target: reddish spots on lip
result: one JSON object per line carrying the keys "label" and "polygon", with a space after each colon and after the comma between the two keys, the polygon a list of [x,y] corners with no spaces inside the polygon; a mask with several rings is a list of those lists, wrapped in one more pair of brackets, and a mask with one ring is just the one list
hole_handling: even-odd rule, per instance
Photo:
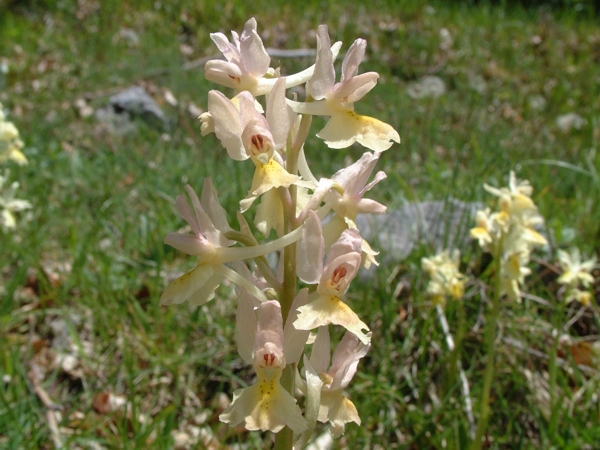
{"label": "reddish spots on lip", "polygon": [[240,77],[236,77],[231,75],[227,75],[238,84],[241,84],[241,79]]}
{"label": "reddish spots on lip", "polygon": [[275,359],[275,355],[273,354],[267,354],[263,355],[263,360],[264,360],[267,367],[269,367],[273,366]]}
{"label": "reddish spots on lip", "polygon": [[342,266],[338,266],[334,271],[332,277],[332,282],[338,284],[342,278],[343,279],[347,275],[347,271],[346,267]]}
{"label": "reddish spots on lip", "polygon": [[265,140],[263,136],[259,134],[252,136],[251,141],[252,145],[260,152],[263,152],[265,148]]}

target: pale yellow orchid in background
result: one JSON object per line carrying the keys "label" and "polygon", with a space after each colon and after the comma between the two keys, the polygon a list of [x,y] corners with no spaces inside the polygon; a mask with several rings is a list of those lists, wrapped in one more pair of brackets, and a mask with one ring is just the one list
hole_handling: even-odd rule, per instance
{"label": "pale yellow orchid in background", "polygon": [[459,271],[460,261],[460,251],[455,248],[452,252],[446,250],[430,258],[422,258],[421,262],[423,270],[432,277],[427,286],[427,295],[432,298],[434,304],[446,305],[446,299],[449,297],[455,300],[459,300],[463,297],[465,288],[465,276]]}
{"label": "pale yellow orchid in background", "polygon": [[591,274],[591,272],[595,267],[597,260],[594,255],[592,258],[582,262],[581,255],[578,248],[573,248],[569,253],[563,250],[558,250],[558,256],[559,264],[563,271],[563,273],[557,281],[562,284],[581,284],[585,287],[589,287],[594,282],[594,278]]}
{"label": "pale yellow orchid in background", "polygon": [[[588,260],[582,262],[580,252],[578,248],[573,248],[569,253],[563,250],[558,250],[559,264],[564,273],[557,279],[558,283],[564,285],[566,290],[565,298],[565,302],[569,303],[575,300],[586,306],[591,305],[592,295],[588,288],[594,283],[594,277],[591,273],[595,266],[597,261],[595,256]],[[587,290],[579,289],[580,285]]]}
{"label": "pale yellow orchid in background", "polygon": [[18,164],[23,165],[28,163],[27,159],[21,150],[22,150],[24,145],[19,136],[19,131],[13,123],[6,120],[6,116],[2,110],[2,105],[0,102],[0,164],[1,164],[8,160],[12,160]]}
{"label": "pale yellow orchid in background", "polygon": [[19,186],[19,183],[15,181],[8,188],[4,188],[5,183],[8,181],[9,171],[6,169],[4,176],[0,175],[0,208],[1,212],[0,219],[0,223],[5,231],[16,229],[16,217],[15,213],[32,208],[31,203],[25,200],[17,199],[14,197]]}
{"label": "pale yellow orchid in background", "polygon": [[[533,189],[527,180],[518,180],[512,170],[509,175],[509,186],[500,188],[484,185],[485,190],[498,197],[498,211],[492,213],[489,209],[478,211],[476,217],[477,226],[470,230],[470,236],[478,241],[480,246],[485,250],[500,257],[501,295],[506,295],[510,300],[521,301],[520,286],[531,272],[527,266],[530,259],[530,255],[534,248],[547,245],[547,239],[534,228],[543,224],[543,219],[531,197]],[[500,246],[501,255],[496,254]]]}

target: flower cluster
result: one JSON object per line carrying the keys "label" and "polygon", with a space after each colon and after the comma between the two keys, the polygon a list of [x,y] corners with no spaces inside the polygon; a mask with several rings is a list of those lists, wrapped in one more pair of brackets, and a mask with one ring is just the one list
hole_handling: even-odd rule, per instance
{"label": "flower cluster", "polygon": [[[220,283],[226,279],[237,285],[238,301],[237,329],[239,355],[256,370],[257,383],[234,392],[233,401],[219,418],[233,426],[243,423],[247,429],[278,432],[287,427],[295,433],[297,446],[306,443],[318,421],[329,422],[333,436],[343,435],[346,422],[361,423],[356,407],[343,393],[356,372],[359,361],[370,348],[371,334],[368,327],[343,299],[360,268],[376,264],[376,253],[361,236],[356,220],[358,213],[385,213],[385,206],[364,196],[372,187],[387,176],[380,171],[369,181],[382,151],[401,141],[398,133],[388,124],[355,112],[355,104],[375,86],[379,75],[374,72],[359,74],[358,69],[366,51],[366,40],[358,39],[351,45],[343,60],[340,81],[336,82],[335,60],[342,43],[331,44],[327,27],[320,25],[317,32],[317,54],[315,64],[298,73],[282,77],[279,69],[272,68],[254,19],[250,19],[240,35],[233,31],[231,41],[221,32],[210,36],[226,59],[206,62],[205,77],[235,91],[231,98],[216,89],[208,92],[208,111],[200,116],[202,135],[214,133],[232,159],[241,163],[250,159],[255,171],[246,196],[240,202],[239,231],[230,226],[211,179],[206,179],[200,198],[190,186],[185,187],[190,200],[182,195],[175,202],[176,209],[191,228],[192,234],[169,233],[164,242],[198,259],[196,267],[175,280],[163,293],[160,303],[201,305],[213,298]],[[313,115],[328,116],[327,125],[317,134],[330,148],[341,149],[358,142],[370,150],[354,163],[327,178],[318,179],[312,174],[304,148]],[[346,334],[336,348],[330,365],[330,324],[346,328]],[[253,224],[266,239],[275,231],[277,238],[260,244],[245,216],[254,210]],[[287,89],[305,84],[306,99],[287,98]],[[302,358],[311,330],[316,333],[310,358]],[[270,266],[264,255],[275,252],[279,254],[279,267]],[[305,394],[304,413],[296,399],[294,384]],[[308,287],[297,291],[298,279]]]}
{"label": "flower cluster", "polygon": [[[565,289],[565,302],[569,303],[575,300],[587,307],[591,304],[592,295],[589,290],[590,285],[594,282],[594,278],[591,273],[596,264],[596,256],[590,259],[582,262],[580,252],[578,248],[573,248],[570,253],[562,250],[558,250],[559,265],[563,271],[562,275],[558,279],[558,283],[564,285]],[[585,290],[580,290],[581,285]]]}
{"label": "flower cluster", "polygon": [[[31,208],[31,204],[25,200],[16,199],[15,195],[20,183],[16,181],[13,182],[6,188],[10,173],[7,169],[3,175],[0,175],[0,209],[1,211],[0,222],[4,231],[12,230],[16,228],[16,217],[15,213]],[[7,120],[0,102],[0,164],[4,163],[11,160],[20,165],[28,164],[28,162],[25,156],[21,151],[24,144],[20,139],[18,130],[15,125]]]}
{"label": "flower cluster", "polygon": [[527,266],[533,249],[538,246],[543,246],[547,244],[546,240],[535,228],[543,224],[543,219],[531,197],[533,189],[527,180],[518,181],[515,175],[511,170],[509,177],[509,186],[498,189],[484,184],[485,189],[490,193],[498,197],[498,211],[492,212],[488,209],[478,211],[476,217],[477,226],[470,231],[471,237],[478,240],[480,246],[485,250],[490,252],[500,259],[501,295],[506,295],[512,300],[520,301],[520,286],[531,272]]}
{"label": "flower cluster", "polygon": [[455,300],[461,299],[464,295],[465,283],[465,276],[459,271],[460,261],[460,250],[454,249],[451,254],[447,249],[431,258],[422,258],[422,269],[429,274],[431,278],[427,287],[427,295],[431,297],[434,303],[444,306],[448,297]]}
{"label": "flower cluster", "polygon": [[0,163],[3,163],[8,160],[12,160],[21,165],[27,164],[27,160],[25,156],[21,151],[24,145],[20,139],[18,130],[14,124],[6,120],[6,117],[2,109],[2,105],[0,102]]}

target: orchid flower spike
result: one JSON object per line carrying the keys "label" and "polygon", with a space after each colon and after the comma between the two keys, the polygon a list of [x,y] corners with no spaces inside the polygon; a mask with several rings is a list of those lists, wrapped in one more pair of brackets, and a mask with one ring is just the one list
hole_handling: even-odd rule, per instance
{"label": "orchid flower spike", "polygon": [[444,306],[448,297],[455,300],[459,300],[463,297],[465,288],[465,275],[459,271],[460,261],[460,252],[457,248],[451,251],[445,250],[430,258],[422,258],[421,262],[423,270],[432,277],[428,284],[426,294],[432,298],[434,304]]}
{"label": "orchid flower spike", "polygon": [[[286,358],[284,354],[284,332],[280,304],[276,301],[267,301],[260,304],[258,308],[258,317],[254,341],[254,349],[252,353],[252,362],[257,374],[258,380],[254,385],[235,391],[232,402],[219,417],[221,421],[234,426],[244,422],[246,429],[278,432],[287,425],[296,433],[302,433],[307,427],[307,423],[303,416],[295,398],[281,386],[280,379],[286,364]],[[248,355],[246,350],[239,354]]]}
{"label": "orchid flower spike", "polygon": [[524,283],[525,277],[532,272],[527,266],[531,253],[535,247],[543,246],[547,244],[546,238],[534,228],[543,223],[543,217],[538,213],[538,209],[531,197],[533,189],[527,180],[518,180],[512,170],[509,175],[509,186],[500,188],[484,185],[485,190],[498,197],[498,211],[493,212],[489,209],[478,211],[476,217],[477,226],[470,230],[471,237],[478,240],[480,246],[485,250],[495,254],[501,252],[500,268],[501,282],[501,295],[506,295],[510,300],[521,301],[520,285]]}
{"label": "orchid flower spike", "polygon": [[361,253],[362,239],[358,231],[354,229],[348,229],[343,232],[339,240],[331,247],[316,291],[312,295],[313,301],[298,309],[299,314],[293,326],[300,330],[309,330],[330,324],[341,325],[356,335],[364,344],[368,344],[370,340],[369,336],[361,331],[369,328],[341,298],[348,290],[351,283],[361,266]]}
{"label": "orchid flower spike", "polygon": [[[211,81],[235,89],[238,93],[246,90],[257,96],[268,94],[273,88],[277,79],[276,71],[270,67],[270,58],[257,31],[257,21],[252,17],[245,25],[241,38],[236,32],[232,31],[233,42],[229,41],[223,33],[210,33],[211,38],[223,54],[226,60],[209,60],[205,65],[205,77]],[[310,79],[314,72],[315,65],[286,78],[286,88],[297,86],[306,82]],[[341,45],[340,43],[334,49],[336,56]]]}
{"label": "orchid flower spike", "polygon": [[317,57],[314,75],[307,84],[307,92],[317,101],[304,103],[287,100],[296,113],[326,116],[330,116],[328,123],[317,135],[331,148],[345,148],[357,142],[372,150],[380,152],[390,148],[393,142],[400,143],[400,136],[390,125],[371,117],[359,115],[354,112],[354,103],[362,98],[376,85],[379,75],[375,72],[370,72],[358,75],[358,68],[365,54],[366,44],[365,39],[357,39],[352,45],[345,56],[342,66],[342,76],[339,83],[335,83],[335,70],[333,65],[334,59],[327,26],[320,25],[317,32]]}

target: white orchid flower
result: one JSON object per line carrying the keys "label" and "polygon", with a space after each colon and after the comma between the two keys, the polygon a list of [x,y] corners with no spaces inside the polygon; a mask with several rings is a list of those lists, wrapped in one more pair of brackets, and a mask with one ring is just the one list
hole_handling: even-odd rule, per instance
{"label": "white orchid flower", "polygon": [[[235,391],[232,402],[219,417],[221,421],[234,426],[244,422],[246,429],[278,432],[287,425],[296,433],[302,433],[308,426],[294,397],[281,386],[280,379],[286,364],[286,355],[284,347],[284,330],[280,304],[276,301],[262,302],[258,308],[258,318],[253,317],[252,301],[246,293],[240,296],[240,308],[238,312],[238,328],[244,322],[245,335],[238,334],[238,344],[243,346],[240,353],[246,361],[251,360],[258,378],[254,385]],[[253,351],[249,352],[247,342],[254,342]],[[253,336],[251,328],[255,324]],[[307,341],[305,334],[303,345]]]}
{"label": "white orchid flower", "polygon": [[319,376],[321,387],[320,406],[318,416],[320,422],[330,422],[332,435],[335,439],[344,434],[346,423],[354,422],[360,425],[361,421],[356,408],[352,401],[344,395],[344,390],[349,384],[356,372],[359,361],[367,354],[371,344],[360,342],[357,336],[350,332],[346,332],[344,336],[336,348],[331,359],[330,352],[331,345],[328,327],[321,327],[318,331],[313,347],[309,362],[311,367]]}
{"label": "white orchid flower", "polygon": [[357,142],[372,150],[380,152],[390,148],[393,142],[400,143],[400,136],[391,126],[374,118],[357,114],[354,110],[354,103],[359,100],[365,95],[376,85],[379,75],[375,72],[370,72],[358,75],[358,67],[364,56],[367,42],[363,39],[357,39],[352,45],[345,56],[342,66],[342,76],[339,83],[335,83],[334,58],[326,25],[320,25],[317,34],[317,56],[316,65],[313,76],[307,84],[307,92],[317,101],[304,103],[287,100],[296,113],[304,114],[330,116],[328,123],[317,135],[331,148],[345,148]]}
{"label": "white orchid flower", "polygon": [[309,298],[310,303],[298,309],[299,314],[293,325],[299,330],[309,330],[330,324],[341,325],[356,335],[364,344],[368,344],[370,338],[362,331],[370,329],[347,304],[340,299],[346,292],[361,266],[361,253],[362,239],[358,231],[354,229],[348,229],[343,232],[339,240],[331,247],[316,290]]}
{"label": "white orchid flower", "polygon": [[[241,38],[236,32],[232,31],[233,42],[229,41],[223,33],[211,33],[211,38],[227,60],[209,60],[205,65],[205,76],[209,80],[234,89],[239,93],[245,90],[250,92],[255,96],[265,95],[271,92],[277,80],[275,70],[269,67],[270,63],[270,58],[258,33],[256,20],[252,17],[245,25]],[[297,86],[306,82],[312,77],[315,69],[315,65],[295,74],[286,77],[286,88]],[[337,56],[342,43],[338,43],[332,49]]]}
{"label": "white orchid flower", "polygon": [[277,240],[261,245],[249,247],[228,247],[234,243],[227,239],[223,234],[231,230],[226,217],[226,212],[220,204],[211,180],[207,178],[204,184],[201,201],[189,184],[186,188],[192,203],[192,208],[183,194],[177,198],[175,204],[179,213],[192,228],[193,234],[169,233],[165,238],[165,243],[190,255],[198,256],[199,260],[195,268],[173,281],[163,293],[160,300],[160,304],[179,304],[189,300],[192,305],[202,305],[214,297],[214,291],[225,278],[248,289],[251,293],[261,299],[266,300],[265,296],[258,288],[245,278],[226,266],[225,263],[258,257],[281,249],[300,239],[302,231],[301,227]]}

